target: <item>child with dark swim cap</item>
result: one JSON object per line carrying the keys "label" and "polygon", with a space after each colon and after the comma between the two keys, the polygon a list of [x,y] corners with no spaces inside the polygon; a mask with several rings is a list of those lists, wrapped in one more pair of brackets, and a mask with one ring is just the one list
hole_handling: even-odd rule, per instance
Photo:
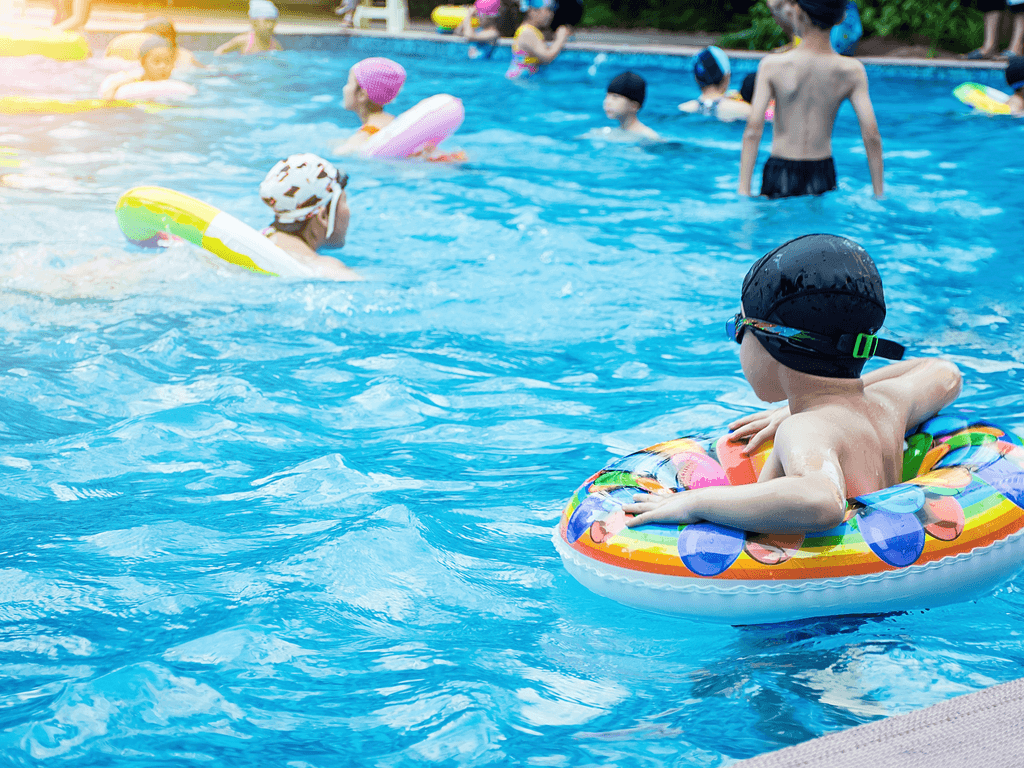
{"label": "child with dark swim cap", "polygon": [[649,139],[659,139],[658,134],[638,120],[637,114],[644,102],[646,94],[646,82],[642,77],[631,71],[627,71],[617,76],[609,84],[603,106],[606,116],[610,119],[617,120],[622,130]]}
{"label": "child with dark swim cap", "polygon": [[821,194],[836,188],[835,167],[832,158],[831,138],[836,115],[842,102],[849,99],[858,119],[867,156],[874,194],[879,197],[884,193],[882,143],[869,93],[865,68],[858,60],[838,55],[831,46],[830,30],[846,13],[846,0],[787,0],[802,39],[800,45],[785,53],[764,57],[758,68],[757,81],[742,147],[738,191],[740,195],[750,195],[751,181],[763,131],[766,110],[772,98],[776,102],[771,156],[763,169],[761,194],[770,198]]}
{"label": "child with dark swim cap", "polygon": [[727,323],[728,336],[739,344],[742,371],[758,397],[769,402],[788,400],[782,408],[741,418],[730,425],[732,442],[747,442],[744,453],[749,454],[771,438],[775,443],[756,484],[705,488],[660,496],[638,495],[624,511],[638,515],[627,522],[630,527],[653,522],[689,523],[704,520],[755,532],[802,533],[832,529],[846,519],[846,499],[891,486],[901,481],[904,434],[956,399],[961,387],[961,373],[953,363],[933,357],[894,363],[861,376],[862,367],[870,356],[900,360],[904,347],[876,336],[887,314],[881,280],[873,261],[860,245],[837,235],[814,234],[791,240],[755,262],[743,281],[741,312]]}
{"label": "child with dark swim cap", "polygon": [[1024,56],[1010,57],[1005,74],[1007,84],[1013,92],[1008,102],[1012,116],[1019,117],[1024,116]]}

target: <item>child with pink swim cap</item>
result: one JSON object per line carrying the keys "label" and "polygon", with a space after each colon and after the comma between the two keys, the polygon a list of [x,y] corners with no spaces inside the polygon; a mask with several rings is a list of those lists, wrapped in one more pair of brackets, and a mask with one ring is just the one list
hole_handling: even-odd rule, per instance
{"label": "child with pink swim cap", "polygon": [[[453,31],[454,35],[463,37],[469,42],[468,55],[470,59],[482,58],[490,58],[494,50],[494,45],[500,37],[498,26],[499,14],[501,7],[501,0],[476,0],[473,9]],[[475,29],[473,23],[475,19],[477,23]]]}
{"label": "child with pink swim cap", "polygon": [[356,151],[373,135],[390,124],[395,116],[384,111],[384,107],[396,98],[405,81],[406,73],[402,66],[391,60],[378,56],[361,60],[350,69],[348,80],[343,89],[343,105],[345,109],[356,113],[363,125],[352,137],[335,148],[335,154],[349,154]]}

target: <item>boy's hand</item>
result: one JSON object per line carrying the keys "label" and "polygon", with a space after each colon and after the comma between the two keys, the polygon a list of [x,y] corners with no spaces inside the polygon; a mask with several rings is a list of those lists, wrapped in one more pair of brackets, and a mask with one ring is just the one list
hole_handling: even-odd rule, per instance
{"label": "boy's hand", "polygon": [[780,424],[791,415],[788,405],[782,407],[744,416],[728,425],[730,431],[729,442],[738,442],[749,436],[749,441],[741,452],[746,456],[755,453],[758,447],[767,441],[774,438]]}
{"label": "boy's hand", "polygon": [[573,29],[567,25],[562,25],[556,30],[555,37],[557,39],[561,39],[563,40],[569,37],[572,33]]}
{"label": "boy's hand", "polygon": [[636,515],[626,519],[626,527],[633,528],[647,523],[664,522],[671,522],[685,524],[696,522],[701,519],[690,507],[688,496],[685,492],[672,493],[666,491],[650,494],[634,494],[634,503],[624,505],[622,509],[627,514]]}

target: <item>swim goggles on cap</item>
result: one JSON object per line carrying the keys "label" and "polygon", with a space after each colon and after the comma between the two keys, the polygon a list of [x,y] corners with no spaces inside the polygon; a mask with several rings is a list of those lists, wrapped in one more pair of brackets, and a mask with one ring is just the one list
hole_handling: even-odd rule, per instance
{"label": "swim goggles on cap", "polygon": [[806,351],[833,354],[838,353],[847,354],[857,359],[866,359],[874,356],[892,360],[901,360],[906,349],[900,344],[865,333],[845,334],[836,339],[824,335],[779,325],[758,319],[745,317],[740,312],[726,322],[726,334],[730,340],[741,343],[743,331],[748,326],[755,330],[768,335],[775,336],[798,348]]}
{"label": "swim goggles on cap", "polygon": [[332,194],[332,198],[329,209],[329,213],[327,227],[327,236],[330,237],[334,231],[338,202],[346,187],[349,180],[348,173],[339,173],[336,179],[337,183],[335,190]]}

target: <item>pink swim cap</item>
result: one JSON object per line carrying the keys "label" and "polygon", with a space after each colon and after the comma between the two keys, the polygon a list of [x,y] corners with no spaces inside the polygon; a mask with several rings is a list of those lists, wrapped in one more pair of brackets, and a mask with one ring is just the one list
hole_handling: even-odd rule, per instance
{"label": "pink swim cap", "polygon": [[475,8],[478,13],[485,16],[496,15],[499,13],[501,4],[499,0],[476,0],[475,4]]}
{"label": "pink swim cap", "polygon": [[360,61],[352,67],[357,82],[373,103],[383,106],[394,100],[398,94],[405,81],[406,73],[402,66],[391,60],[379,57],[372,57]]}

